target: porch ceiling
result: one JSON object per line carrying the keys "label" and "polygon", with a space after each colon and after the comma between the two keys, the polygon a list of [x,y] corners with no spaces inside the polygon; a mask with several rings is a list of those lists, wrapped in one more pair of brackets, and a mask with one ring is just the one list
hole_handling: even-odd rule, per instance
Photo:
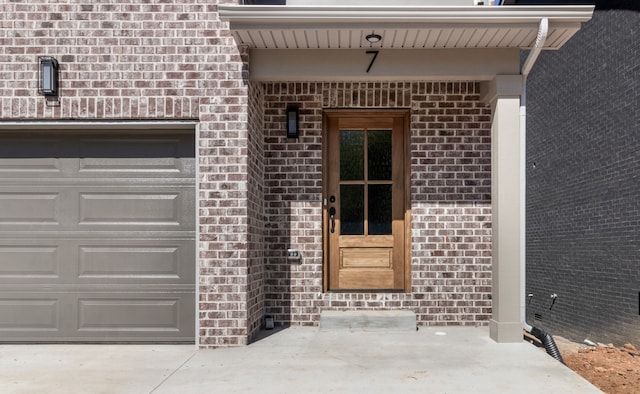
{"label": "porch ceiling", "polygon": [[[593,6],[457,6],[385,7],[339,6],[273,6],[223,5],[218,7],[221,19],[229,21],[231,30],[238,44],[257,49],[361,49],[375,48],[396,49],[476,48],[531,48],[535,42],[540,20],[548,17],[549,30],[544,49],[558,49],[580,29],[580,24],[589,20],[593,12]],[[382,36],[382,40],[374,44],[368,42],[365,37],[373,33]]]}

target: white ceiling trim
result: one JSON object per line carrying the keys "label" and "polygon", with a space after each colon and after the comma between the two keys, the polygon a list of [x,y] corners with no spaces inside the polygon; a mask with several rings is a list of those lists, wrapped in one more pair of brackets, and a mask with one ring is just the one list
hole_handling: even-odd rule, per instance
{"label": "white ceiling trim", "polygon": [[577,22],[585,22],[590,20],[594,6],[496,6],[492,7],[480,6],[469,7],[463,6],[452,7],[440,6],[430,6],[418,7],[406,6],[398,7],[376,6],[367,7],[357,6],[261,6],[239,5],[219,5],[218,9],[221,17],[228,20],[249,22],[257,20],[268,21],[298,21],[302,23],[306,21],[331,21],[354,22],[360,21],[411,22],[470,22],[493,23],[523,21],[534,22],[546,17],[554,21]]}
{"label": "white ceiling trim", "polygon": [[[407,7],[315,6],[272,6],[222,5],[218,7],[221,19],[229,22],[230,28],[238,44],[258,49],[344,49],[367,48],[411,49],[457,48],[529,48],[533,46],[537,33],[539,21],[546,17],[549,21],[549,38],[544,49],[558,49],[580,29],[580,24],[591,19],[594,6],[538,6],[534,7],[508,6],[447,7],[439,6]],[[383,38],[379,43],[371,44],[364,39],[370,33],[380,34]]]}

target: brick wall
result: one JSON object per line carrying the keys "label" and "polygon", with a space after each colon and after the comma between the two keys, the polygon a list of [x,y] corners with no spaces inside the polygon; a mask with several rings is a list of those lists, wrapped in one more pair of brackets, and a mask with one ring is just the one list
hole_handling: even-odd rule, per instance
{"label": "brick wall", "polygon": [[248,117],[249,121],[248,148],[248,216],[248,279],[247,298],[248,338],[253,337],[261,327],[264,313],[265,285],[264,287],[265,249],[264,190],[264,140],[263,123],[264,105],[262,84],[257,83],[249,83],[249,110]]}
{"label": "brick wall", "polygon": [[[115,0],[107,2],[43,1],[15,0],[0,3],[0,120],[160,120],[165,121],[191,119],[200,121],[198,142],[199,166],[199,311],[201,345],[210,346],[246,343],[248,335],[255,330],[263,296],[260,287],[262,250],[258,246],[261,242],[261,185],[247,188],[248,181],[261,178],[261,163],[247,161],[247,149],[260,150],[260,134],[252,141],[248,141],[248,121],[254,131],[260,132],[259,121],[247,118],[247,106],[259,107],[259,98],[249,103],[245,72],[246,66],[224,23],[218,20],[217,4],[238,1],[172,0],[145,2],[133,0]],[[60,63],[60,106],[47,106],[43,97],[38,94],[38,56],[54,56]]]}
{"label": "brick wall", "polygon": [[[491,314],[490,110],[479,102],[478,83],[265,83],[265,209],[267,232],[266,237],[266,313],[273,315],[279,324],[316,325],[321,310],[340,309],[383,309],[404,308],[416,311],[419,325],[443,324],[458,325],[486,324]],[[407,108],[411,110],[411,152],[412,266],[412,292],[408,294],[392,293],[322,293],[322,108]],[[289,140],[283,135],[286,105],[292,103],[301,105],[301,137],[297,140]],[[290,247],[302,250],[302,259],[299,264],[286,260],[285,251]]]}
{"label": "brick wall", "polygon": [[[640,281],[640,207],[638,197],[640,193],[640,98],[639,37],[640,15],[637,1],[611,3],[600,0],[593,18],[561,51],[542,53],[528,81],[527,167],[527,293],[534,294],[526,312],[530,323],[577,341],[586,339],[620,345],[628,341],[640,346],[640,311],[639,303]],[[559,295],[551,308],[551,294]]]}
{"label": "brick wall", "polygon": [[[98,3],[65,1],[64,2],[22,1],[4,1],[0,6],[0,94],[12,100],[3,99],[0,115],[3,119],[60,118],[70,119],[85,118],[125,118],[129,119],[198,118],[200,107],[218,94],[217,89],[226,87],[218,82],[228,78],[233,66],[221,67],[233,52],[223,25],[218,19],[215,5],[203,0],[170,0],[156,3],[122,0]],[[42,97],[37,94],[37,56],[56,56],[61,66],[60,78],[61,102],[60,107],[46,107]]]}
{"label": "brick wall", "polygon": [[[198,279],[199,341],[201,346],[244,345],[260,326],[264,313],[273,314],[279,323],[316,324],[321,309],[374,308],[408,308],[417,312],[420,324],[484,324],[490,316],[490,133],[489,110],[478,101],[478,83],[248,83],[246,71],[248,59],[246,49],[238,49],[217,14],[216,4],[238,1],[168,0],[153,2],[118,0],[82,4],[70,1],[42,2],[23,0],[0,3],[0,118],[4,120],[198,120],[198,155],[199,275]],[[345,293],[322,294],[322,224],[321,215],[322,179],[322,108],[409,108],[411,109],[412,285],[411,294]],[[38,56],[55,56],[60,62],[60,106],[50,107],[37,92]],[[286,103],[301,103],[301,138],[293,142],[282,136]],[[284,258],[288,247],[302,249],[301,264],[292,264]]]}

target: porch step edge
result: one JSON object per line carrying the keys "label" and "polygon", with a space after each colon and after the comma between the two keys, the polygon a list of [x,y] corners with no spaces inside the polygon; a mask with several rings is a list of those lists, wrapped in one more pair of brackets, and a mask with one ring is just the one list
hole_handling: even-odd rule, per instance
{"label": "porch step edge", "polygon": [[384,310],[380,311],[368,310],[361,310],[357,311],[322,311],[320,315],[320,331],[416,331],[416,315],[413,311],[407,310]]}

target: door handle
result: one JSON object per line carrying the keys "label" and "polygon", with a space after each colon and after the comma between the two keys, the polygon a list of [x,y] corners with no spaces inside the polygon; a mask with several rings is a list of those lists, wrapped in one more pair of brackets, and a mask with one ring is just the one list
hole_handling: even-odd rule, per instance
{"label": "door handle", "polygon": [[333,233],[335,232],[335,217],[336,211],[335,207],[331,207],[329,210],[330,222],[330,232]]}

